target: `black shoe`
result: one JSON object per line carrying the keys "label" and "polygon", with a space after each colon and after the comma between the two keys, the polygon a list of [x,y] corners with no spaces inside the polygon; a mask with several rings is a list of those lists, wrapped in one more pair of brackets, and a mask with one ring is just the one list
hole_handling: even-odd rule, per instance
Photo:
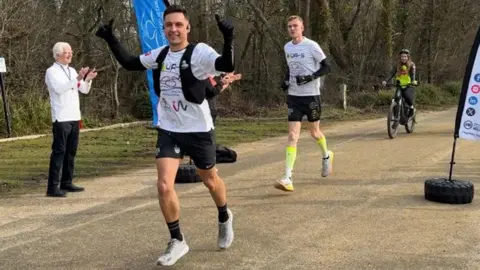
{"label": "black shoe", "polygon": [[67,193],[64,191],[57,188],[55,189],[48,189],[46,195],[48,197],[66,197]]}
{"label": "black shoe", "polygon": [[84,188],[82,187],[77,186],[73,184],[68,184],[64,185],[60,185],[60,189],[63,190],[64,190],[68,192],[80,192],[84,191]]}
{"label": "black shoe", "polygon": [[415,116],[415,112],[416,112],[415,108],[410,108],[409,111],[409,118],[411,118]]}

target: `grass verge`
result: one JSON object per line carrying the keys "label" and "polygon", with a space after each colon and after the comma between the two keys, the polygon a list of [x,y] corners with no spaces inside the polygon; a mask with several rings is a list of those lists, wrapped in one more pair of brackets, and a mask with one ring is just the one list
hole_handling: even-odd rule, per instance
{"label": "grass verge", "polygon": [[[142,125],[137,126],[81,133],[80,142],[75,165],[75,175],[76,179],[82,179],[119,174],[132,170],[154,166],[155,147],[157,132]],[[32,188],[45,186],[47,181],[51,140],[51,136],[41,137],[41,138],[0,143],[0,190],[0,194],[26,192]],[[287,135],[286,108],[271,113],[270,117],[278,117],[273,119],[218,119],[216,131],[218,143],[233,147],[238,144],[256,141],[270,137]],[[360,114],[358,109],[350,109],[346,111],[334,108],[326,108],[323,114],[323,121],[337,121],[367,118],[378,116],[375,114]],[[305,130],[307,125],[302,125]]]}
{"label": "grass verge", "polygon": [[[75,165],[75,177],[82,179],[123,173],[127,170],[138,169],[148,166],[154,166],[155,145],[158,132],[143,126],[138,126],[88,132],[80,134],[80,142]],[[47,180],[51,140],[51,135],[37,139],[13,141],[0,144],[0,189],[0,193],[19,191],[19,189],[45,185]],[[256,141],[268,137],[286,134],[287,129],[286,122],[278,120],[270,121],[235,121],[222,119],[217,122],[217,139],[218,143],[232,146],[239,143]]]}

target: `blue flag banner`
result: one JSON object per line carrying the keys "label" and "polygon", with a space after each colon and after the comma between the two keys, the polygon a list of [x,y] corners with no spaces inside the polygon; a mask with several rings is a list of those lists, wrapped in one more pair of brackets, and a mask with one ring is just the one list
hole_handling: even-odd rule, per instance
{"label": "blue flag banner", "polygon": [[[133,7],[135,12],[139,33],[138,33],[140,40],[143,54],[147,52],[167,44],[167,41],[163,33],[163,12],[167,9],[163,0],[133,0]],[[157,108],[158,98],[154,91],[153,82],[153,74],[151,70],[147,70],[147,76],[150,98],[152,106],[153,120],[151,125],[156,126],[158,121],[157,114]]]}

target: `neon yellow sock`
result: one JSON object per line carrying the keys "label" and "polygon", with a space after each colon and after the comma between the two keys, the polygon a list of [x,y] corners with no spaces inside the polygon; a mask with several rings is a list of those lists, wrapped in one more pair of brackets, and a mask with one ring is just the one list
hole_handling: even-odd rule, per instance
{"label": "neon yellow sock", "polygon": [[290,146],[286,147],[286,175],[287,177],[291,177],[293,168],[294,168],[294,165],[296,157],[297,151],[296,147],[293,147]]}
{"label": "neon yellow sock", "polygon": [[324,158],[328,157],[328,151],[327,146],[326,139],[327,138],[323,137],[319,139],[318,138],[317,143],[320,147]]}

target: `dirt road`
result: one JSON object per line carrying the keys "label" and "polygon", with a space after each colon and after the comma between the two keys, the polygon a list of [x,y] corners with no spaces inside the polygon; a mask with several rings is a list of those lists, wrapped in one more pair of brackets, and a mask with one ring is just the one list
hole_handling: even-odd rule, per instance
{"label": "dirt road", "polygon": [[[230,250],[220,252],[216,250],[216,209],[205,187],[201,184],[177,185],[182,208],[181,225],[191,249],[189,253],[171,269],[480,269],[480,208],[476,198],[472,204],[451,206],[429,202],[423,199],[423,184],[425,179],[447,175],[451,150],[455,110],[418,115],[418,127],[413,134],[400,133],[394,141],[387,138],[384,119],[335,124],[325,130],[329,146],[335,153],[334,175],[324,178],[320,177],[320,154],[318,146],[306,134],[302,135],[294,176],[295,193],[284,193],[273,188],[274,181],[282,175],[284,168],[284,138],[276,138],[238,147],[239,161],[235,164],[221,164],[219,169],[228,186],[229,204],[234,214],[235,241]],[[154,263],[165,247],[168,234],[156,200],[155,171],[153,165],[151,169],[80,183],[87,188],[85,193],[71,194],[65,199],[46,198],[43,193],[0,199],[0,269],[159,269]],[[454,177],[479,183],[480,142],[459,141]]]}

